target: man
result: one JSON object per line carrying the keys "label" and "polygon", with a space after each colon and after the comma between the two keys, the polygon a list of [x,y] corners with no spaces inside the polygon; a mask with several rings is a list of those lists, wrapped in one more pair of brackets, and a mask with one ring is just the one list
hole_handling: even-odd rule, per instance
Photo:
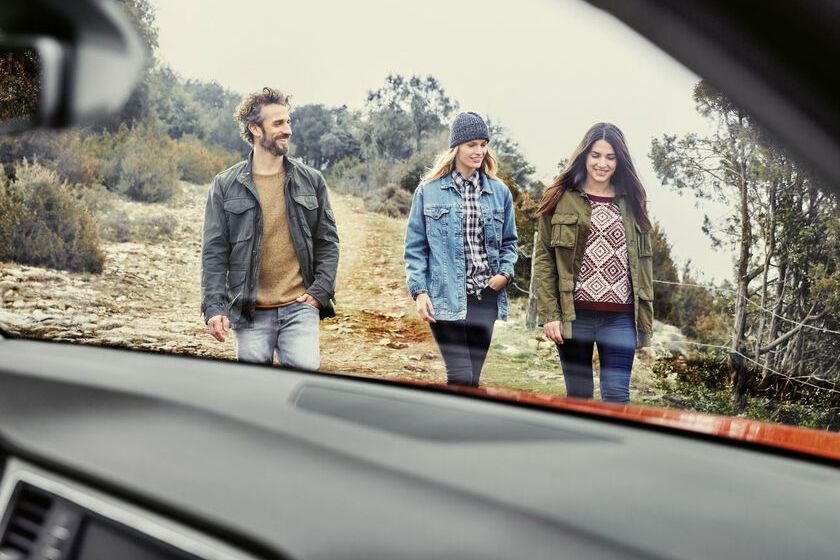
{"label": "man", "polygon": [[202,311],[210,333],[219,341],[224,342],[229,329],[233,329],[237,360],[271,364],[276,351],[281,366],[316,370],[320,365],[319,318],[335,316],[333,303],[339,244],[335,219],[328,200],[325,181],[320,172],[286,156],[292,133],[288,98],[279,90],[264,88],[244,98],[235,111],[242,137],[254,148],[248,158],[217,175],[212,184],[206,205],[202,257]]}

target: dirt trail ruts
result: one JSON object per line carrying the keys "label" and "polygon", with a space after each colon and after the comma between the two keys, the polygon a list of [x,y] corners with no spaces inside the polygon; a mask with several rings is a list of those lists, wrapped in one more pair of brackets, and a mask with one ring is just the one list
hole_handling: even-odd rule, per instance
{"label": "dirt trail ruts", "polygon": [[[206,187],[184,184],[181,193],[167,205],[124,204],[132,216],[164,210],[177,218],[178,226],[171,237],[156,243],[105,243],[106,265],[101,275],[72,273],[0,262],[0,323],[12,332],[39,338],[170,352],[225,359],[234,359],[232,338],[221,344],[210,337],[199,314],[200,286],[200,243]],[[444,369],[427,326],[415,317],[414,305],[405,289],[402,255],[403,221],[365,212],[360,199],[331,192],[341,243],[341,255],[337,281],[337,317],[321,322],[322,370],[376,377],[403,378],[430,381],[445,381]]]}

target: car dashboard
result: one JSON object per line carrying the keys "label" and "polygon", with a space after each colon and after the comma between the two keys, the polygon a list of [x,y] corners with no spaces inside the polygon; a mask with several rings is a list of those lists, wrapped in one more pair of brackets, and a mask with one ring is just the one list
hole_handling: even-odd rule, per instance
{"label": "car dashboard", "polygon": [[[136,559],[179,558],[582,558],[835,558],[838,547],[840,471],[835,464],[590,416],[491,401],[429,389],[326,374],[308,373],[166,355],[21,340],[3,340],[0,370],[0,455],[3,459],[1,558]],[[40,528],[24,522],[29,539],[14,534],[13,523],[22,499],[48,511]]]}

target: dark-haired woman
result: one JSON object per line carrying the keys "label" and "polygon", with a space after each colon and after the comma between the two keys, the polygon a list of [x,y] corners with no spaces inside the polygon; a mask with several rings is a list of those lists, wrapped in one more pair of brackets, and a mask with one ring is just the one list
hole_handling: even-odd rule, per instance
{"label": "dark-haired woman", "polygon": [[448,383],[478,387],[482,367],[488,351],[496,319],[507,320],[508,307],[505,289],[515,270],[517,234],[514,219],[512,196],[507,186],[496,177],[497,162],[489,148],[490,134],[487,125],[476,112],[460,113],[451,126],[449,149],[440,154],[415,191],[405,236],[405,260],[408,289],[415,301],[419,316],[429,324],[445,363]]}
{"label": "dark-haired woman", "polygon": [[593,398],[593,348],[597,344],[600,367],[600,388],[602,401],[628,403],[631,372],[636,349],[650,345],[653,316],[652,258],[645,190],[634,167],[623,133],[614,124],[598,123],[589,129],[560,174],[545,192],[538,209],[539,242],[536,248],[535,268],[539,315],[546,337],[556,343],[562,366],[568,397]]}

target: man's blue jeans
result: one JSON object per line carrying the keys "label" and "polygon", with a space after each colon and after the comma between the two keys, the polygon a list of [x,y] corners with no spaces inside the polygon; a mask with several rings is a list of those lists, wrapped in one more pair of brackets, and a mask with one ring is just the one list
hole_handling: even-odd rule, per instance
{"label": "man's blue jeans", "polygon": [[558,353],[561,361],[568,397],[592,399],[594,390],[593,373],[593,346],[597,343],[600,365],[600,389],[602,401],[622,403],[628,403],[631,372],[635,354],[636,334],[633,314],[584,310],[578,310],[572,325],[573,338],[564,340],[564,344],[558,346]]}
{"label": "man's blue jeans", "polygon": [[319,332],[319,310],[310,304],[303,302],[296,302],[282,307],[263,309],[254,309],[252,326],[234,330],[237,361],[266,364],[272,364],[275,352],[281,366],[310,370],[316,370],[320,365]]}

